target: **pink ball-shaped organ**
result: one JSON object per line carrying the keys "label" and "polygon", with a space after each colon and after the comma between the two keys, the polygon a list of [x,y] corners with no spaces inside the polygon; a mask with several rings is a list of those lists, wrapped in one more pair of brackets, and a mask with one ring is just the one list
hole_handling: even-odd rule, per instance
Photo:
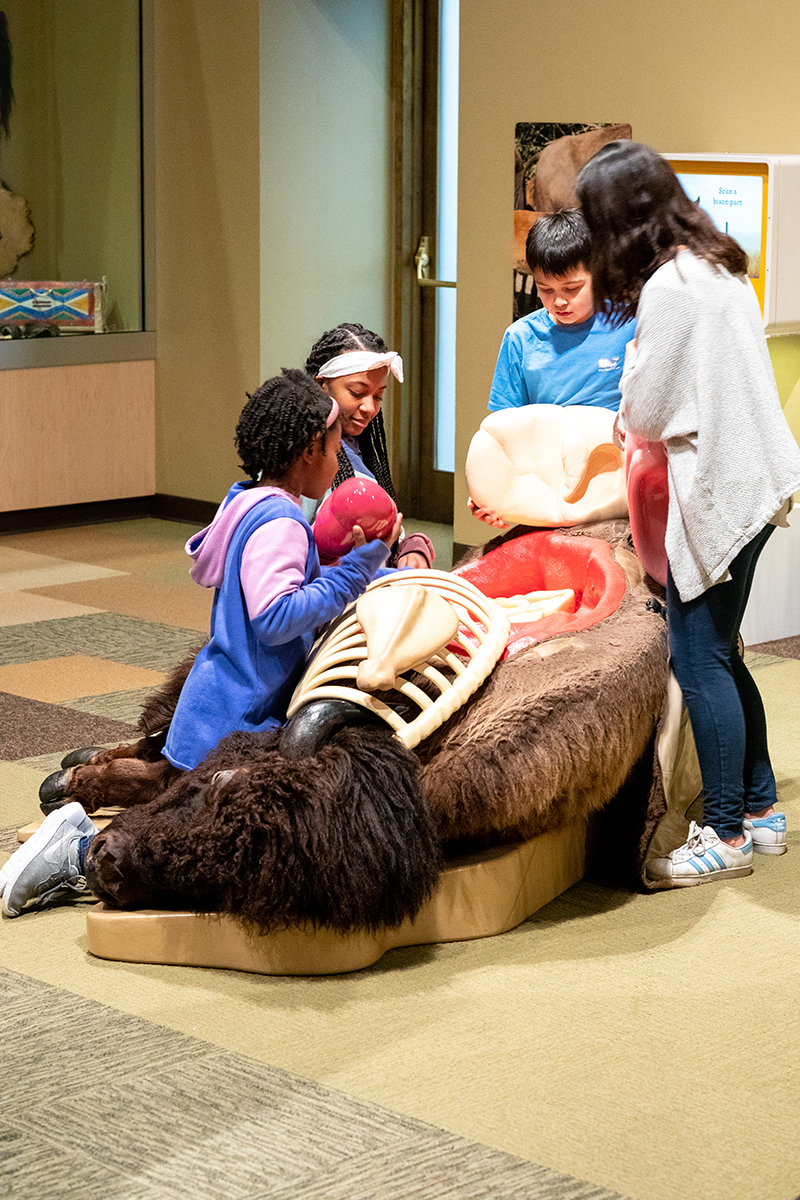
{"label": "pink ball-shaped organ", "polygon": [[397,518],[396,506],[389,494],[374,481],[362,478],[352,478],[344,481],[321,505],[312,528],[321,557],[330,559],[340,557],[354,545],[353,527],[358,524],[363,530],[367,541],[385,537],[390,533]]}

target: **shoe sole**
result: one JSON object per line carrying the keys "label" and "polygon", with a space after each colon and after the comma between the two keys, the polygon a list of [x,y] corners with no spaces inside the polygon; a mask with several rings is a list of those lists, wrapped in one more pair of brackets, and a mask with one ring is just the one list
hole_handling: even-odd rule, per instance
{"label": "shoe sole", "polygon": [[690,887],[712,882],[724,878],[743,877],[753,873],[753,865],[722,869],[693,877],[674,876],[658,877],[648,877],[651,883],[660,884],[662,888],[669,888]]}
{"label": "shoe sole", "polygon": [[771,855],[780,855],[784,854],[788,851],[788,847],[787,843],[773,844],[756,843],[754,840],[753,847],[755,853]]}

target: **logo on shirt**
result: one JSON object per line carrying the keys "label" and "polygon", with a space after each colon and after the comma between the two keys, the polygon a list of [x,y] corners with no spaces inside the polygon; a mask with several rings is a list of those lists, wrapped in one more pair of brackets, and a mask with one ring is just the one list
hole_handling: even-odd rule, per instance
{"label": "logo on shirt", "polygon": [[611,358],[600,358],[598,361],[598,371],[610,371],[616,369],[620,362],[620,356],[616,356]]}

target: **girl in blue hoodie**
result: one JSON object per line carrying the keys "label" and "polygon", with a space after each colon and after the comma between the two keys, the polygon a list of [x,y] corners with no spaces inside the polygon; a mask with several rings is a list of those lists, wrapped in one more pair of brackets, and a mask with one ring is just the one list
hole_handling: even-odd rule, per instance
{"label": "girl in blue hoodie", "polygon": [[210,525],[187,542],[187,551],[194,560],[191,577],[202,586],[215,588],[208,643],[199,653],[181,693],[163,753],[175,768],[192,770],[224,736],[236,730],[257,731],[280,725],[318,629],[358,597],[385,564],[402,520],[384,541],[365,542],[357,535],[356,546],[335,565],[321,569],[312,531],[300,508],[300,495],[313,498],[324,495],[337,472],[341,435],[338,405],[304,371],[287,370],[255,391],[240,415],[235,442],[249,481],[234,483]]}

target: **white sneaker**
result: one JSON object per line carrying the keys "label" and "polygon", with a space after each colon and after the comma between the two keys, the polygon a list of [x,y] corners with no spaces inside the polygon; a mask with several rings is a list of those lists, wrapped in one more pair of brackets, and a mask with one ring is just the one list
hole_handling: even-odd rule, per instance
{"label": "white sneaker", "polygon": [[45,818],[38,830],[13,854],[3,868],[2,911],[6,917],[17,917],[24,909],[42,906],[50,900],[69,892],[86,893],[88,889],[78,864],[78,848],[81,838],[99,831],[80,804],[74,802],[58,809]]}
{"label": "white sneaker", "polygon": [[781,812],[774,812],[770,816],[762,818],[744,819],[743,825],[745,832],[750,833],[753,843],[755,853],[778,855],[786,853],[788,849],[786,842],[786,815]]}
{"label": "white sneaker", "polygon": [[647,863],[647,873],[653,880],[669,880],[672,887],[692,886],[722,878],[742,876],[752,874],[753,842],[749,836],[741,847],[732,847],[720,840],[710,825],[701,829],[695,822],[691,822],[687,842],[664,857],[655,859]]}

